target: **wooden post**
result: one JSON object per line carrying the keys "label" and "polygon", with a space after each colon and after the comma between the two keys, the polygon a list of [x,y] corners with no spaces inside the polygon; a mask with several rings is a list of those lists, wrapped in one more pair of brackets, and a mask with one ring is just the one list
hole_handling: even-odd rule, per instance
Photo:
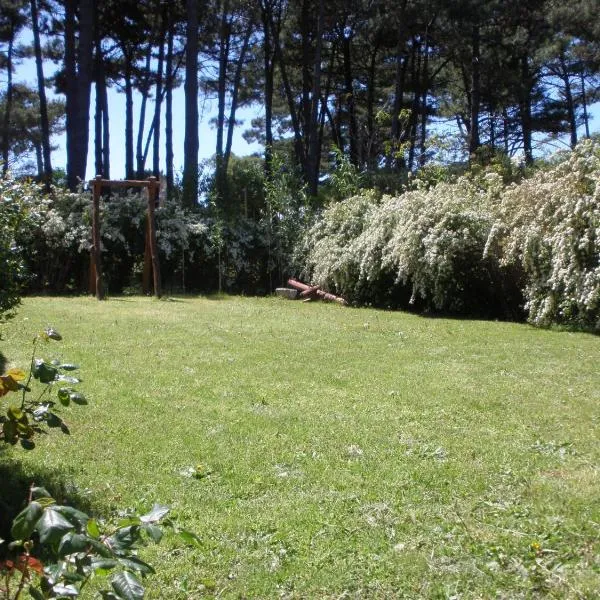
{"label": "wooden post", "polygon": [[94,291],[97,299],[100,300],[104,299],[104,292],[102,278],[101,251],[100,222],[100,211],[99,204],[102,187],[102,176],[98,174],[93,182],[92,219],[92,241],[91,264],[91,273],[90,278],[92,284],[92,275]]}
{"label": "wooden post", "polygon": [[[150,218],[147,210],[144,239],[144,260],[142,280],[142,290],[144,295],[149,295],[151,292],[151,283],[150,283],[152,272],[152,264],[150,244],[149,242],[150,238]],[[150,193],[149,188],[147,193]]]}
{"label": "wooden post", "polygon": [[159,183],[156,177],[152,176],[148,178],[148,224],[149,242],[152,265],[154,289],[154,295],[159,299],[162,295],[161,282],[160,265],[156,240],[155,211],[155,207],[158,199]]}

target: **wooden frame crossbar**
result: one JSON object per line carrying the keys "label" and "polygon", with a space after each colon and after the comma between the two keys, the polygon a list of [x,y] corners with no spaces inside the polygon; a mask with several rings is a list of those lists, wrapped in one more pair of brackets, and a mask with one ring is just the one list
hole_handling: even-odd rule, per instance
{"label": "wooden frame crossbar", "polygon": [[150,293],[150,275],[152,274],[154,293],[155,297],[161,297],[162,293],[161,286],[160,267],[156,237],[155,210],[157,203],[160,184],[156,177],[150,177],[146,180],[104,180],[100,174],[94,179],[89,182],[93,192],[92,199],[92,243],[90,267],[90,293],[95,294],[97,299],[101,300],[105,297],[102,273],[100,226],[100,211],[99,206],[102,188],[145,188],[147,192],[148,203],[147,208],[147,221],[145,237],[145,247],[143,281],[143,293]]}

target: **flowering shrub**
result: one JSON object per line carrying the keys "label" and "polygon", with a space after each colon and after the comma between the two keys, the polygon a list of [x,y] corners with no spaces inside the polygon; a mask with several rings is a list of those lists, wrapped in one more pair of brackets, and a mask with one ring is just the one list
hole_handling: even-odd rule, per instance
{"label": "flowering shrub", "polygon": [[355,250],[356,241],[370,221],[377,205],[376,196],[368,192],[337,203],[330,204],[317,221],[309,230],[297,253],[305,256],[304,276],[317,284],[334,290],[354,300],[361,298],[360,289],[361,284],[360,257]]}
{"label": "flowering shrub", "polygon": [[587,140],[580,144],[560,162],[547,170],[536,173],[532,178],[507,188],[503,194],[497,221],[490,233],[486,248],[488,254],[495,254],[504,265],[515,265],[523,270],[526,280],[524,292],[530,321],[540,325],[559,323],[586,327],[600,332],[600,143]]}
{"label": "flowering shrub", "polygon": [[[490,173],[481,178],[462,177],[455,184],[443,183],[433,188],[419,187],[398,197],[385,197],[378,205],[372,193],[355,197],[329,207],[310,232],[307,265],[311,280],[320,285],[332,287],[356,301],[363,299],[378,303],[394,298],[401,303],[416,304],[424,308],[455,312],[477,312],[489,307],[487,300],[494,274],[488,259],[484,259],[483,252],[501,187],[501,178]],[[395,289],[396,293],[382,294],[384,284]]]}
{"label": "flowering shrub", "polygon": [[0,179],[0,322],[9,318],[13,314],[13,310],[19,302],[21,290],[27,279],[27,273],[23,254],[17,240],[19,230],[26,225],[29,217],[27,207],[31,198],[38,194],[38,186],[25,182],[18,182],[8,179]]}

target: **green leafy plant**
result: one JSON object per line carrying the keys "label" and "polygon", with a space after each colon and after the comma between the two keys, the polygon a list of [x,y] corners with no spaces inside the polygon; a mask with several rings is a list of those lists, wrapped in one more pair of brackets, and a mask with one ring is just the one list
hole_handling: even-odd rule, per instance
{"label": "green leafy plant", "polygon": [[[144,597],[144,588],[139,578],[154,572],[153,568],[137,556],[137,549],[147,541],[159,542],[164,532],[158,525],[170,510],[156,503],[150,512],[140,515],[132,511],[121,513],[116,521],[98,520],[75,508],[58,504],[45,488],[31,485],[27,506],[12,521],[10,549],[15,556],[0,563],[0,600],[17,600],[26,592],[36,600],[77,597],[91,579],[111,573],[108,588],[99,591],[105,600],[137,600]],[[21,395],[21,402],[9,404],[5,415],[0,415],[0,441],[12,445],[19,443],[28,451],[35,447],[34,436],[48,432],[48,428],[57,428],[69,435],[69,429],[57,413],[57,406],[87,405],[86,397],[74,388],[81,381],[71,373],[79,368],[74,364],[35,357],[39,342],[59,341],[63,338],[53,327],[35,335],[29,373],[13,367],[0,377],[0,398],[12,393]],[[195,534],[177,527],[170,521],[164,522],[174,528],[186,544],[196,544],[199,540]]]}
{"label": "green leafy plant", "polygon": [[[169,508],[155,504],[151,511],[141,516],[134,513],[124,513],[115,523],[98,520],[75,508],[58,504],[43,487],[31,487],[28,505],[14,519],[11,533],[14,539],[10,547],[17,552],[16,559],[0,562],[0,598],[7,600],[18,600],[26,590],[35,600],[76,597],[93,578],[110,574],[107,588],[99,591],[105,600],[137,600],[144,597],[144,588],[140,579],[154,571],[153,567],[138,557],[136,550],[147,541],[159,542],[163,535],[163,529],[157,524],[168,514]],[[194,541],[194,535],[188,532],[181,532],[188,541]],[[41,550],[43,561],[35,557],[36,550]]]}
{"label": "green leafy plant", "polygon": [[[34,437],[38,434],[46,433],[48,428],[56,428],[69,435],[69,428],[57,413],[58,406],[68,406],[72,403],[80,405],[88,404],[86,398],[72,386],[79,384],[81,379],[73,376],[72,372],[78,369],[77,365],[53,360],[49,362],[42,358],[35,358],[39,341],[62,340],[61,336],[54,328],[48,328],[34,337],[32,357],[28,374],[21,369],[13,368],[0,377],[0,397],[6,396],[11,392],[21,396],[20,402],[8,404],[5,414],[0,415],[0,441],[12,445],[20,443],[23,448],[30,450],[35,447]],[[39,384],[34,392],[34,381]],[[56,389],[56,397],[51,396]]]}

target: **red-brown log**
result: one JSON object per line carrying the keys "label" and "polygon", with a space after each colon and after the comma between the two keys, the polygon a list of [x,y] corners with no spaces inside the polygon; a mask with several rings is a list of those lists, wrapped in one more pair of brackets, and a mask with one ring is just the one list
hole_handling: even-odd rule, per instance
{"label": "red-brown log", "polygon": [[289,286],[298,290],[302,292],[302,293],[307,292],[313,293],[317,296],[323,300],[327,301],[331,301],[339,303],[343,305],[347,305],[347,301],[342,298],[326,292],[318,288],[318,286],[311,286],[290,278],[288,281]]}
{"label": "red-brown log", "polygon": [[312,286],[299,294],[300,298],[305,298],[310,297],[316,295],[320,287],[316,286]]}

